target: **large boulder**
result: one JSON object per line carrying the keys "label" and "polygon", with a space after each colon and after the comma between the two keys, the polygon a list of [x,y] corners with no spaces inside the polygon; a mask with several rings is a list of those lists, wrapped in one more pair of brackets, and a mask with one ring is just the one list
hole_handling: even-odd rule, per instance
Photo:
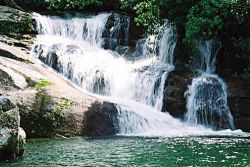
{"label": "large boulder", "polygon": [[234,129],[232,116],[228,106],[225,87],[226,86],[222,80],[215,75],[207,74],[193,79],[192,84],[186,93],[187,100],[187,107],[188,111],[186,116],[189,123],[205,125],[206,127],[210,127],[216,130],[225,129]]}
{"label": "large boulder", "polygon": [[81,127],[76,127],[70,124],[70,119],[75,124],[80,112],[75,112],[72,117],[69,110],[73,108],[76,104],[72,101],[68,99],[64,98],[60,98],[53,95],[49,93],[44,88],[37,90],[33,89],[20,91],[16,91],[8,93],[8,97],[13,104],[19,108],[20,112],[21,119],[20,123],[21,127],[25,129],[28,138],[46,137],[67,136],[71,136],[80,135]]}
{"label": "large boulder", "polygon": [[92,136],[104,136],[113,135],[117,134],[119,130],[118,125],[118,112],[114,104],[106,102],[95,102],[97,103],[93,103],[92,105],[86,113],[85,113],[83,121],[83,135]]}
{"label": "large boulder", "polygon": [[99,101],[97,99],[82,95],[81,99],[72,98],[68,97],[67,98],[55,96],[55,94],[44,88],[40,90],[29,90],[17,91],[9,93],[8,97],[13,104],[19,107],[20,111],[21,119],[21,125],[25,130],[27,134],[27,138],[48,137],[61,137],[84,136],[99,136],[114,135],[118,132],[117,121],[117,111],[115,105],[111,103]]}
{"label": "large boulder", "polygon": [[24,131],[20,126],[20,117],[18,108],[14,108],[12,109],[7,111],[1,110],[0,113],[0,159],[14,159],[18,157],[23,155],[24,151],[24,147],[25,143],[26,135]]}
{"label": "large boulder", "polygon": [[188,85],[191,84],[192,80],[194,76],[193,72],[189,69],[187,65],[179,62],[180,63],[176,63],[176,66],[174,70],[170,72],[165,82],[164,91],[163,106],[162,110],[163,112],[167,111],[168,112],[174,117],[179,118],[183,118],[186,111],[186,99],[184,95],[188,88]]}

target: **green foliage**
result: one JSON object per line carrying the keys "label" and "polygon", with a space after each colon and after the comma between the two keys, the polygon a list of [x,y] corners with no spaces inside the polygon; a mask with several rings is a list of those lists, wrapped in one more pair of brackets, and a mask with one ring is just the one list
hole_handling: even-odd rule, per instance
{"label": "green foliage", "polygon": [[143,0],[121,0],[121,9],[122,9],[128,12],[133,12],[133,8],[138,4],[141,2],[143,2]]}
{"label": "green foliage", "polygon": [[73,102],[68,99],[65,98],[63,99],[62,100],[57,106],[53,108],[53,112],[55,113],[59,113],[63,110],[68,108],[68,107],[72,106]]}
{"label": "green foliage", "polygon": [[45,0],[45,1],[49,6],[49,7],[53,9],[64,10],[81,9],[85,9],[87,7],[92,5],[97,6],[98,6],[102,5],[102,1],[100,0]]}
{"label": "green foliage", "polygon": [[214,36],[218,35],[218,31],[223,27],[223,21],[221,16],[220,15],[220,5],[221,4],[215,3],[219,1],[207,0],[202,0],[202,1],[191,8],[187,16],[186,29],[186,40],[190,40],[199,38],[201,37],[207,39],[211,38]]}
{"label": "green foliage", "polygon": [[243,53],[243,54],[247,54],[250,55],[250,38],[245,38],[239,37],[241,38],[233,38],[231,39],[234,46],[235,47],[239,47]]}
{"label": "green foliage", "polygon": [[221,0],[221,8],[222,14],[226,20],[230,22],[230,24],[234,25],[243,24],[247,22],[249,18],[250,6],[250,0]]}
{"label": "green foliage", "polygon": [[246,80],[250,80],[250,65],[249,67],[244,69],[243,79]]}
{"label": "green foliage", "polygon": [[34,86],[36,89],[40,89],[47,86],[50,86],[52,83],[46,80],[41,80],[41,81],[36,83]]}
{"label": "green foliage", "polygon": [[[234,47],[239,49],[238,53],[242,55],[240,56],[246,57],[246,60],[247,58],[249,63],[250,61],[250,38],[245,38],[239,37],[241,38],[232,38],[231,40],[233,44],[233,48]],[[244,68],[244,71],[241,78],[245,79],[246,80],[250,80],[250,63],[248,66]]]}
{"label": "green foliage", "polygon": [[186,18],[187,19],[185,24],[186,26],[186,41],[199,38],[208,39],[218,36],[226,35],[228,36],[231,35],[226,33],[230,32],[233,36],[235,27],[233,26],[238,26],[242,24],[246,23],[249,17],[250,4],[248,0],[243,1],[231,0],[203,0],[191,7]]}
{"label": "green foliage", "polygon": [[35,113],[38,115],[34,117],[32,117],[38,119],[34,122],[38,125],[35,126],[38,126],[36,130],[35,131],[36,135],[47,136],[54,134],[59,127],[60,117],[61,117],[60,113],[55,113],[51,111],[52,110],[47,107],[55,105],[53,99],[45,90],[41,89],[36,94],[34,106]]}
{"label": "green foliage", "polygon": [[141,26],[147,29],[148,29],[149,32],[153,32],[156,25],[159,24],[160,20],[160,9],[155,0],[122,0],[121,3],[121,8],[127,12],[130,13],[132,12],[134,15],[135,16],[134,21],[135,22],[137,26]]}
{"label": "green foliage", "polygon": [[158,4],[161,10],[161,16],[162,18],[166,18],[172,23],[176,25],[185,23],[186,21],[186,17],[190,9],[198,0],[192,0],[188,1],[180,0],[155,0]]}
{"label": "green foliage", "polygon": [[135,21],[139,27],[139,25],[142,25],[144,27],[149,27],[150,25],[154,25],[158,24],[160,20],[159,19],[160,10],[158,6],[152,3],[154,2],[150,1],[144,1],[139,3],[134,6],[133,10],[134,10],[136,14]]}

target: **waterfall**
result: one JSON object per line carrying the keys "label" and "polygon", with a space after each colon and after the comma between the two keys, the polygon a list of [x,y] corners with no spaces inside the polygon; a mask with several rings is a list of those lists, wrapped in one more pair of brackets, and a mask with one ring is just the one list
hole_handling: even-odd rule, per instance
{"label": "waterfall", "polygon": [[107,21],[110,15],[111,14],[101,14],[97,16],[91,17],[93,16],[82,19],[83,18],[79,16],[74,18],[62,18],[54,16],[50,17],[45,17],[35,13],[34,15],[38,21],[37,22],[37,30],[39,35],[50,36],[54,36],[61,37],[73,40],[77,42],[86,41],[92,44],[100,46],[104,43],[103,42],[102,33],[105,27]]}
{"label": "waterfall", "polygon": [[126,47],[128,44],[129,17],[115,14],[105,13],[92,16],[88,16],[78,15],[74,17],[65,17],[43,16],[38,14],[34,14],[36,18],[38,31],[37,42],[33,47],[31,52],[33,56],[39,59],[85,91],[93,95],[115,104],[118,112],[118,121],[119,133],[125,135],[135,135],[178,136],[194,134],[200,135],[210,132],[199,126],[193,127],[186,124],[161,111],[163,103],[163,94],[164,84],[169,72],[174,69],[173,62],[173,51],[176,44],[174,30],[167,22],[158,28],[154,35],[152,35],[147,38],[139,40],[134,51],[127,54],[120,54],[116,51],[119,46]]}
{"label": "waterfall", "polygon": [[[126,134],[127,133],[141,132],[149,130],[153,130],[157,132],[158,130],[163,128],[169,124],[166,120],[172,119],[169,115],[160,113],[163,103],[163,96],[164,84],[169,72],[174,69],[173,62],[173,52],[175,45],[175,40],[172,27],[165,23],[162,27],[159,27],[158,32],[154,35],[150,36],[144,41],[143,46],[137,45],[138,49],[135,50],[140,52],[143,57],[141,61],[136,61],[141,65],[136,67],[135,76],[135,81],[133,84],[133,89],[130,90],[133,95],[132,97],[133,101],[127,104],[130,105],[122,105],[118,106],[120,126],[120,133]],[[161,116],[159,117],[154,116],[156,111]],[[151,64],[147,64],[148,61]],[[141,112],[143,111],[149,111],[147,112]]]}
{"label": "waterfall", "polygon": [[210,128],[218,130],[223,129],[234,129],[233,117],[232,117],[227,101],[227,89],[226,85],[221,78],[217,75],[213,74],[215,71],[215,65],[216,55],[214,47],[215,43],[211,40],[207,41],[200,41],[198,46],[199,52],[195,60],[194,65],[196,69],[200,74],[200,77],[194,78],[186,93],[187,101],[187,112],[185,116],[187,122],[194,125],[199,124],[203,125]]}

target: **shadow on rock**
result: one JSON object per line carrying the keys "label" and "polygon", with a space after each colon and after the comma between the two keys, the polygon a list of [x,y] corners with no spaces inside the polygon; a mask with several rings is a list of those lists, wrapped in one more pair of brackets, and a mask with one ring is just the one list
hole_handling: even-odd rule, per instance
{"label": "shadow on rock", "polygon": [[95,102],[95,104],[94,102],[86,113],[85,113],[83,121],[83,126],[82,135],[87,136],[105,136],[114,135],[118,133],[118,120],[117,115],[118,117],[118,112],[114,104],[106,102]]}

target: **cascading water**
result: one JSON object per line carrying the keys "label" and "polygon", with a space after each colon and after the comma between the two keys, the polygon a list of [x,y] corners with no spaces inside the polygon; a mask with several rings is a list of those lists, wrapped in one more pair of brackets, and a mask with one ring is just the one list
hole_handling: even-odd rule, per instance
{"label": "cascading water", "polygon": [[[129,18],[116,15],[111,24],[110,21],[113,14],[100,14],[96,16],[86,17],[80,16],[73,18],[66,18],[42,16],[38,14],[35,14],[37,21],[37,27],[39,34],[37,37],[37,42],[34,46],[32,51],[33,55],[45,63],[50,66],[87,92],[115,103],[118,111],[118,121],[120,134],[152,135],[177,136],[194,134],[199,135],[210,132],[209,130],[205,130],[199,126],[191,127],[172,117],[167,113],[160,112],[162,107],[164,83],[170,71],[173,70],[173,50],[175,46],[175,40],[172,28],[167,24],[160,27],[155,35],[139,41],[136,50],[128,56],[121,55],[114,51],[104,49],[111,49],[127,44],[128,34]],[[105,40],[112,42],[106,47]],[[125,43],[113,42],[118,40],[125,41]],[[124,27],[122,24],[126,27],[121,32],[117,32]],[[120,36],[124,36],[122,40]],[[129,57],[133,57],[132,61]]]}
{"label": "cascading water", "polygon": [[186,119],[188,123],[193,124],[201,124],[207,127],[215,129],[234,129],[233,118],[230,111],[227,101],[227,90],[226,85],[221,78],[214,74],[215,70],[215,65],[216,53],[212,52],[215,50],[213,48],[214,44],[212,40],[208,41],[201,41],[199,44],[199,53],[195,61],[194,65],[196,68],[196,70],[202,74],[198,77],[193,79],[192,83],[189,87],[188,91],[186,92],[187,100],[187,108]]}
{"label": "cascading water", "polygon": [[[110,14],[101,14],[95,17],[88,17],[84,19],[83,19],[79,16],[71,19],[55,17],[44,17],[38,14],[35,14],[36,19],[38,20],[37,25],[38,34],[46,36],[46,35],[51,36],[51,35],[60,37],[76,41],[77,42],[86,41],[94,45],[96,45],[100,46],[103,44],[103,40],[102,35],[104,28]],[[60,43],[59,40],[58,43]]]}

